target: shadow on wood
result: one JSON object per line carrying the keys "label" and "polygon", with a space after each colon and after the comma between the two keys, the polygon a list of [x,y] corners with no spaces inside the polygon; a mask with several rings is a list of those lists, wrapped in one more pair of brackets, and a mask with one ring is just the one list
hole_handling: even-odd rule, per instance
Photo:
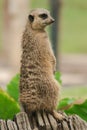
{"label": "shadow on wood", "polygon": [[53,117],[53,116],[48,113],[42,112],[44,113],[39,113],[41,112],[34,113],[34,115],[28,115],[24,112],[19,112],[21,113],[18,113],[13,121],[9,120],[5,121],[6,120],[0,120],[0,130],[87,130],[87,123],[84,121],[79,117],[77,115],[67,116],[64,114],[65,118],[61,121],[60,120],[56,121]]}

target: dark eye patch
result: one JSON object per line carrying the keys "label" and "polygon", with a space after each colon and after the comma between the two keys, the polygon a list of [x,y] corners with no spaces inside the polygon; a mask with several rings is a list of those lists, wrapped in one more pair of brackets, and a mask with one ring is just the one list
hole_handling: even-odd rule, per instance
{"label": "dark eye patch", "polygon": [[48,18],[48,15],[44,13],[45,14],[40,14],[39,17],[43,19],[44,19]]}
{"label": "dark eye patch", "polygon": [[33,15],[29,15],[28,18],[30,21],[31,22],[35,21],[34,20],[34,16]]}

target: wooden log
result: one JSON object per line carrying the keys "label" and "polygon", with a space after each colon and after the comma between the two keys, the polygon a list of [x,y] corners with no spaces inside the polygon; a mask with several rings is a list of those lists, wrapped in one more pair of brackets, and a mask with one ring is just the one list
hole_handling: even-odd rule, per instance
{"label": "wooden log", "polygon": [[18,130],[16,123],[10,120],[8,120],[7,123],[8,130]]}
{"label": "wooden log", "polygon": [[38,121],[39,129],[44,130],[46,129],[46,127],[44,123],[43,119],[40,113],[38,111],[37,116]]}
{"label": "wooden log", "polygon": [[7,130],[7,128],[6,121],[2,120],[0,120],[0,130]]}
{"label": "wooden log", "polygon": [[47,117],[47,116],[45,112],[43,115],[44,122],[47,130],[50,130],[50,126],[51,128],[49,120]]}
{"label": "wooden log", "polygon": [[57,130],[58,127],[57,122],[53,117],[52,115],[48,114],[49,121],[52,129],[55,130]]}
{"label": "wooden log", "polygon": [[44,113],[38,112],[36,113],[31,116],[30,115],[25,113],[26,112],[21,112],[16,115],[14,120],[13,121],[9,120],[5,121],[6,120],[0,120],[0,130],[87,130],[87,122],[81,119],[79,116],[75,115],[69,116],[65,116],[65,117],[62,121],[58,120],[55,120],[53,116],[51,114],[43,112]]}
{"label": "wooden log", "polygon": [[17,114],[15,120],[16,118],[17,127],[18,125],[19,130],[31,130],[30,122],[29,122],[27,114],[23,112]]}

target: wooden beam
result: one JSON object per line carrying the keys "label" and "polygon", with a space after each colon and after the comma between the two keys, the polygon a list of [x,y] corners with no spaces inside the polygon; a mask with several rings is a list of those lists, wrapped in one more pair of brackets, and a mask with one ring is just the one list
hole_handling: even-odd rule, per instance
{"label": "wooden beam", "polygon": [[86,122],[76,115],[69,116],[65,116],[63,120],[59,121],[61,120],[58,120],[54,119],[54,117],[48,113],[42,112],[44,113],[37,112],[36,114],[32,115],[32,119],[34,120],[30,121],[31,119],[29,115],[28,116],[25,112],[21,112],[16,115],[14,120],[13,121],[9,120],[5,121],[6,120],[0,120],[0,130],[87,130],[87,122]]}

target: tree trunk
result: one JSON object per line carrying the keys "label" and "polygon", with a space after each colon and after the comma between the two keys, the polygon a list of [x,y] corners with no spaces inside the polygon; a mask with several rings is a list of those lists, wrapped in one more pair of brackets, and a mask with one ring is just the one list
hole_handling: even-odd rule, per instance
{"label": "tree trunk", "polygon": [[53,116],[47,113],[42,113],[38,112],[33,114],[35,115],[27,115],[26,113],[22,112],[20,113],[18,113],[15,118],[14,121],[9,120],[5,121],[6,120],[0,120],[0,130],[87,130],[87,123],[84,121],[79,117],[75,115],[71,116],[68,116],[64,115],[65,117],[61,122],[60,120],[56,121],[53,117]]}
{"label": "tree trunk", "polygon": [[55,56],[56,56],[57,62],[57,71],[59,67],[59,31],[60,33],[59,27],[60,23],[59,25],[60,19],[60,14],[61,8],[62,0],[50,0],[51,9],[51,13],[53,17],[55,20],[54,24],[52,25],[51,32],[51,36],[52,44]]}
{"label": "tree trunk", "polygon": [[4,58],[7,64],[11,65],[16,68],[18,68],[20,60],[20,55],[21,53],[20,49],[21,45],[20,43],[21,43],[22,32],[23,32],[26,21],[26,20],[28,13],[28,1],[30,0],[5,0],[4,3],[4,27],[3,42],[3,50]]}

